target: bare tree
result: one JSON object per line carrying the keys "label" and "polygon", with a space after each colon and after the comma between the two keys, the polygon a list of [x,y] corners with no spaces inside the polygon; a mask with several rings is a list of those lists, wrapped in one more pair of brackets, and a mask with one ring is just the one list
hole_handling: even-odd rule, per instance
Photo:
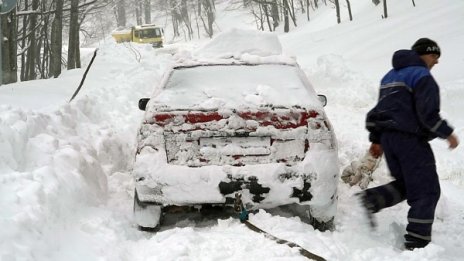
{"label": "bare tree", "polygon": [[16,15],[16,10],[12,10],[9,14],[5,15],[0,15],[2,28],[1,28],[3,40],[1,47],[2,56],[2,71],[3,75],[2,79],[2,83],[6,84],[10,83],[17,82],[17,61],[16,57],[17,47],[17,33],[16,26],[17,22]]}
{"label": "bare tree", "polygon": [[340,13],[340,9],[339,0],[334,0],[334,3],[336,11],[337,23],[340,24],[341,22]]}
{"label": "bare tree", "polygon": [[280,21],[279,10],[279,5],[278,0],[254,0],[246,5],[251,8],[251,12],[254,16],[257,24],[257,28],[264,31],[264,24],[267,24],[269,31],[274,31],[278,26]]}
{"label": "bare tree", "polygon": [[215,21],[215,7],[214,0],[202,0],[203,10],[204,10],[204,14],[206,17],[206,22],[203,17],[201,15],[201,19],[203,23],[205,31],[210,38],[214,35],[213,25]]}
{"label": "bare tree", "polygon": [[292,0],[286,0],[287,2],[287,6],[289,9],[289,13],[293,23],[295,27],[297,26],[296,21],[295,10],[294,1]]}
{"label": "bare tree", "polygon": [[48,78],[49,71],[50,53],[50,32],[49,34],[50,26],[50,21],[51,13],[53,13],[49,11],[49,3],[46,1],[41,1],[40,4],[40,14],[39,12],[41,23],[40,21],[41,26],[38,29],[39,35],[37,45],[38,54],[36,58],[37,59],[36,64],[36,69],[39,75],[37,76],[40,78]]}
{"label": "bare tree", "polygon": [[309,8],[311,4],[310,0],[305,0],[306,12],[308,22],[309,20],[310,22],[309,9]]}
{"label": "bare tree", "polygon": [[387,1],[385,0],[383,0],[383,12],[384,10],[383,18],[387,18],[388,17],[387,6]]}
{"label": "bare tree", "polygon": [[135,0],[135,7],[136,21],[137,25],[139,25],[143,24],[142,14],[143,4],[142,0]]}
{"label": "bare tree", "polygon": [[[256,2],[258,3],[257,6],[251,4],[249,5],[251,9],[251,14],[254,16],[256,25],[257,25],[257,29],[262,30],[264,30],[264,21],[265,19],[263,14],[261,2]],[[256,7],[257,11],[255,9]]]}
{"label": "bare tree", "polygon": [[189,10],[187,3],[187,0],[181,0],[180,8],[180,12],[182,20],[187,30],[189,40],[191,40],[193,37],[193,31],[190,17]]}
{"label": "bare tree", "polygon": [[55,9],[54,14],[54,18],[52,24],[51,38],[50,61],[50,67],[49,69],[50,77],[57,77],[61,74],[62,54],[62,42],[63,20],[63,8],[64,0],[56,0],[54,5]]}
{"label": "bare tree", "polygon": [[283,9],[282,7],[284,14],[284,32],[289,32],[289,11],[288,4],[287,0],[283,0]]}
{"label": "bare tree", "polygon": [[347,5],[349,16],[350,21],[351,21],[353,20],[351,8],[350,1],[348,0],[346,0],[347,4]]}
{"label": "bare tree", "polygon": [[[12,81],[17,81],[17,71],[20,70],[20,77],[21,81],[26,81],[40,78],[57,77],[61,73],[63,62],[62,49],[63,43],[63,28],[69,24],[68,59],[68,64],[70,69],[81,67],[80,56],[80,45],[79,34],[81,23],[85,19],[86,15],[108,4],[110,0],[101,0],[103,1],[91,0],[81,1],[80,6],[78,0],[67,1],[63,0],[19,0],[17,4],[17,11],[10,17],[1,24],[7,27],[5,32],[12,33],[6,39],[14,42],[8,42],[8,50],[2,62],[5,63],[5,68],[16,71],[12,74]],[[18,67],[17,57],[20,57],[20,62]]]}
{"label": "bare tree", "polygon": [[149,0],[144,0],[143,5],[144,15],[144,19],[146,24],[151,24],[151,1]]}
{"label": "bare tree", "polygon": [[127,20],[126,19],[126,14],[125,1],[123,0],[117,0],[116,3],[116,9],[115,14],[118,28],[119,27],[125,27],[126,25]]}
{"label": "bare tree", "polygon": [[20,79],[23,81],[32,80],[37,78],[37,74],[35,70],[37,58],[39,51],[37,48],[37,39],[36,35],[38,27],[37,23],[38,17],[37,13],[39,6],[39,0],[32,0],[31,8],[33,12],[28,16],[30,16],[29,21],[24,29],[29,31],[27,34],[27,40],[28,47],[26,51],[26,57],[25,64],[22,65],[21,69],[24,70],[24,78]]}
{"label": "bare tree", "polygon": [[280,22],[279,9],[278,5],[277,0],[272,0],[271,5],[271,14],[273,22],[273,32],[278,27]]}
{"label": "bare tree", "polygon": [[181,20],[181,16],[177,9],[178,9],[178,4],[176,0],[170,0],[169,3],[170,12],[171,16],[172,23],[174,36],[180,36],[179,25],[179,24]]}
{"label": "bare tree", "polygon": [[79,35],[79,22],[78,18],[79,4],[78,0],[71,0],[70,19],[69,28],[69,32],[68,53],[67,66],[68,70],[82,67],[80,66]]}

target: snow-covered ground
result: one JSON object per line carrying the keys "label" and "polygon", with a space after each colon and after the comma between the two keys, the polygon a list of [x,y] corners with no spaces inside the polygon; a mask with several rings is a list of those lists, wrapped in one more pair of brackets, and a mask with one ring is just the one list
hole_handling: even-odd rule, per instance
{"label": "snow-covered ground", "polygon": [[[199,43],[179,44],[155,51],[150,46],[118,45],[109,40],[99,46],[98,55],[81,91],[72,102],[68,103],[86,69],[67,71],[57,79],[34,81],[0,86],[0,261],[30,260],[275,260],[306,260],[297,250],[278,244],[248,229],[234,218],[193,221],[185,220],[172,224],[153,234],[138,231],[132,222],[132,196],[134,186],[130,172],[134,156],[136,132],[144,113],[137,109],[138,98],[149,96],[173,60],[167,49],[176,50],[184,55]],[[464,141],[464,104],[461,100],[464,96],[464,48],[464,2],[460,0],[416,0],[416,8],[410,1],[389,0],[389,19],[381,19],[382,8],[364,0],[351,0],[354,21],[348,22],[345,8],[341,25],[336,25],[334,9],[320,10],[308,24],[302,24],[288,34],[280,34],[284,53],[294,55],[318,92],[328,96],[328,105],[325,109],[333,124],[339,141],[340,168],[363,155],[368,145],[364,122],[365,114],[376,101],[379,78],[389,69],[391,56],[395,49],[409,48],[418,37],[429,37],[437,41],[442,49],[442,56],[432,72],[441,86],[442,116],[450,121],[459,137]],[[379,226],[376,231],[371,231],[353,194],[361,189],[340,183],[336,231],[320,233],[297,218],[285,218],[262,211],[250,217],[252,222],[275,235],[295,242],[329,260],[462,260],[464,235],[464,191],[463,144],[454,151],[448,150],[446,142],[436,139],[433,143],[442,188],[442,192],[433,229],[433,242],[426,248],[410,252],[400,250],[406,224],[407,204],[403,203],[377,214]],[[241,20],[225,13],[218,21],[222,30],[235,26],[250,28],[250,24],[241,24],[236,21],[249,21],[240,14]],[[383,161],[370,186],[377,186],[389,180],[388,171]],[[93,50],[83,50],[84,63],[89,63]]]}

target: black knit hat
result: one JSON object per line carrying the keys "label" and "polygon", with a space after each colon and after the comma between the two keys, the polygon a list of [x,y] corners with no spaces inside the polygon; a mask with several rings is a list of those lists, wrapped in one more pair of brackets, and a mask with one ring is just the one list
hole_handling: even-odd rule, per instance
{"label": "black knit hat", "polygon": [[441,51],[439,47],[436,42],[430,39],[426,38],[420,38],[415,42],[411,48],[413,50],[417,52],[417,54],[421,55],[428,54],[436,54],[439,56],[441,55]]}

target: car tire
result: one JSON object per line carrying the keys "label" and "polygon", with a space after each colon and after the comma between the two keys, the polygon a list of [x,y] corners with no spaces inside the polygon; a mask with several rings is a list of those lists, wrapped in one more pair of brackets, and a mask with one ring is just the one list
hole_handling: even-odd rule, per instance
{"label": "car tire", "polygon": [[137,190],[135,190],[134,195],[134,204],[133,208],[134,218],[139,230],[144,231],[155,232],[159,230],[162,222],[162,206],[154,203],[148,202],[141,202],[138,196]]}
{"label": "car tire", "polygon": [[309,205],[305,205],[294,203],[295,204],[284,205],[286,206],[281,206],[281,209],[293,216],[297,216],[305,223],[309,224],[319,231],[325,231],[330,230],[330,231],[334,230],[334,217],[332,217],[326,221],[322,221],[311,215],[311,206]]}

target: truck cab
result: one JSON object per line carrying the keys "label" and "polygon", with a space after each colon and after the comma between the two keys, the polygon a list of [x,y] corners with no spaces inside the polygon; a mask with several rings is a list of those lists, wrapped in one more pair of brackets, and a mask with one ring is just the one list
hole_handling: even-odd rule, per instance
{"label": "truck cab", "polygon": [[161,28],[153,24],[142,25],[134,26],[129,29],[122,29],[116,30],[112,33],[112,37],[114,38],[117,43],[127,42],[144,43],[152,44],[153,47],[158,48],[163,47],[164,37],[164,30]]}
{"label": "truck cab", "polygon": [[150,43],[155,47],[163,47],[163,39],[164,41],[163,29],[154,25],[149,24],[147,25],[134,26],[132,29],[132,40],[133,42],[142,43]]}

